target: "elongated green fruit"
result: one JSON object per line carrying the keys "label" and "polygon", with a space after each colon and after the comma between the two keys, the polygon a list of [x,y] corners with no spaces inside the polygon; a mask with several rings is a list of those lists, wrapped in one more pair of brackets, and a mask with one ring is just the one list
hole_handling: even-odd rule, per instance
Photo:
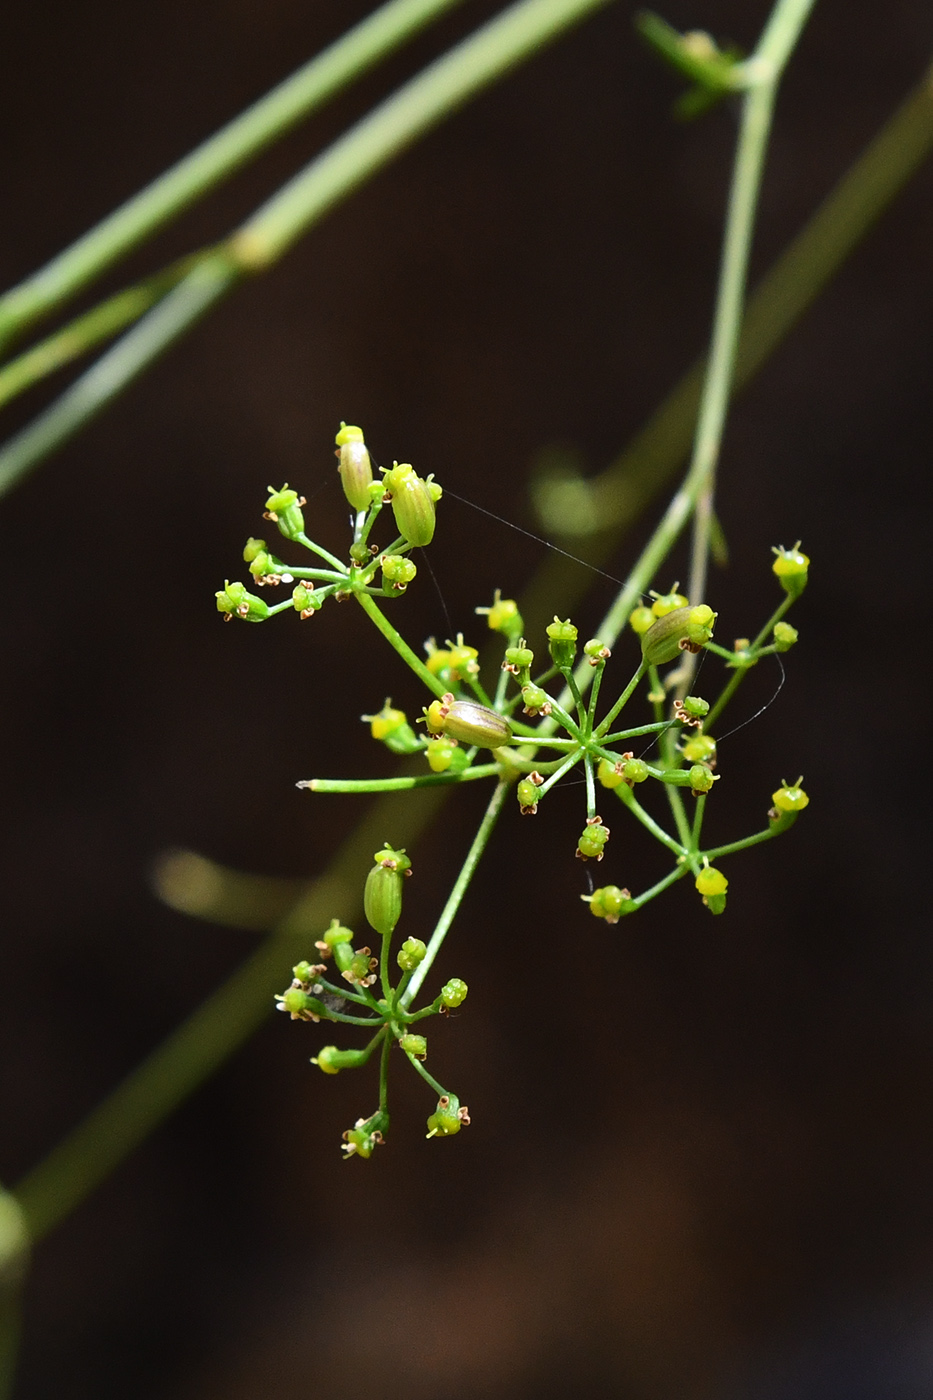
{"label": "elongated green fruit", "polygon": [[642,649],[644,660],[648,665],[661,665],[676,658],[682,650],[697,652],[711,639],[716,615],[706,604],[678,608],[659,618],[642,636]]}
{"label": "elongated green fruit", "polygon": [[403,878],[410,868],[410,862],[403,851],[397,851],[387,846],[381,851],[376,853],[374,857],[376,863],[369,872],[364,889],[364,912],[369,923],[379,934],[386,936],[392,933],[401,915]]}
{"label": "elongated green fruit", "polygon": [[497,748],[511,741],[512,733],[508,720],[497,712],[476,702],[460,700],[450,704],[443,719],[444,733],[466,744],[492,749]]}
{"label": "elongated green fruit", "polygon": [[369,488],[373,480],[371,461],[361,428],[343,423],[335,439],[338,450],[338,469],[346,498],[357,512],[367,509],[371,502]]}
{"label": "elongated green fruit", "polygon": [[385,481],[386,492],[391,496],[392,508],[399,533],[412,545],[424,547],[431,542],[435,528],[435,505],[428,484],[417,475],[411,464],[397,464],[386,474]]}

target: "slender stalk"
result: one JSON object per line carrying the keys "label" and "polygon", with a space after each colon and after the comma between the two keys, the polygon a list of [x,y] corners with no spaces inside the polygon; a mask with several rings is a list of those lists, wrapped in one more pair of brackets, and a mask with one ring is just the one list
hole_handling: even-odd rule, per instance
{"label": "slender stalk", "polygon": [[431,1074],[426,1069],[420,1060],[411,1053],[406,1051],[406,1055],[414,1068],[418,1073],[432,1088],[437,1093],[439,1098],[446,1096],[447,1092]]}
{"label": "slender stalk", "polygon": [[685,863],[677,866],[653,886],[634,898],[635,905],[640,908],[687,874],[691,867]]}
{"label": "slender stalk", "polygon": [[[732,698],[751,666],[743,666],[736,669],[704,720],[704,731],[709,733],[712,725]],[[750,650],[755,651],[771,632],[774,626],[785,614],[793,602],[791,597],[787,596],[770,617],[753,641]]]}
{"label": "slender stalk", "polygon": [[403,1006],[407,1008],[417,993],[443,944],[450,926],[479,863],[501,811],[510,784],[502,780],[497,786],[490,800],[482,821],[459,874],[429,941],[425,957],[415,971],[402,999]]}
{"label": "slender stalk", "polygon": [[41,269],[0,298],[0,340],[19,331],[54,310],[178,214],[198,200],[329,99],[461,0],[392,0],[366,18],[220,130]]}
{"label": "slender stalk", "polygon": [[635,797],[631,789],[626,784],[622,784],[615,790],[618,797],[644,827],[659,841],[674,853],[679,859],[684,857],[688,854],[689,846],[688,842],[680,843],[667,833],[641,805]]}
{"label": "slender stalk", "polygon": [[355,595],[360,605],[392,647],[434,695],[441,699],[446,692],[446,686],[429,671],[424,663],[412,650],[388,620],[370,595],[357,593]]}

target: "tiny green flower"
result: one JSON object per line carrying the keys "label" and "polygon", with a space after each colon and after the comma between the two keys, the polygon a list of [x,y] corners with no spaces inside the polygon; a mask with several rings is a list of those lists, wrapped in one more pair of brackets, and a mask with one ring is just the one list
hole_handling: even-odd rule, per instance
{"label": "tiny green flower", "polygon": [[380,561],[383,578],[383,591],[390,595],[395,592],[404,592],[408,585],[415,577],[417,573],[417,568],[413,561],[400,555],[384,555]]}
{"label": "tiny green flower", "polygon": [[436,1110],[427,1120],[428,1138],[452,1136],[459,1132],[461,1127],[470,1123],[470,1117],[467,1107],[460,1107],[457,1096],[444,1094],[439,1098]]}
{"label": "tiny green flower", "polygon": [[400,1037],[399,1044],[403,1051],[423,1060],[427,1057],[427,1041],[424,1035],[408,1033]]}
{"label": "tiny green flower", "polygon": [[635,911],[637,907],[628,890],[611,885],[596,889],[591,896],[580,896],[589,905],[590,911],[595,917],[604,919],[609,924],[616,924],[621,916]]}
{"label": "tiny green flower", "polygon": [[371,1155],[374,1148],[384,1142],[384,1133],[388,1130],[389,1120],[387,1113],[377,1112],[368,1119],[359,1118],[353,1128],[343,1133],[343,1149],[348,1160],[353,1154],[367,1160]]}
{"label": "tiny green flower", "polygon": [[306,503],[305,498],[300,496],[286,484],[279,490],[269,487],[270,495],[266,502],[265,518],[276,523],[280,531],[286,538],[295,539],[304,533],[304,520],[301,508]]}
{"label": "tiny green flower", "polygon": [[797,598],[805,589],[808,579],[809,558],[799,550],[800,542],[799,539],[789,551],[782,546],[773,548],[772,552],[776,555],[772,568],[785,592],[792,598]]}
{"label": "tiny green flower", "polygon": [[598,816],[589,820],[579,839],[576,854],[582,860],[594,859],[600,862],[603,858],[603,849],[609,838],[610,832]]}
{"label": "tiny green flower", "polygon": [[655,600],[651,606],[651,613],[655,619],[661,618],[688,605],[688,599],[677,591],[680,586],[676,583],[668,594],[663,595],[651,590],[650,596]]}
{"label": "tiny green flower", "polygon": [[630,626],[637,635],[642,636],[653,624],[656,619],[650,607],[646,606],[638,606],[633,610],[628,619]]}
{"label": "tiny green flower", "polygon": [[547,626],[546,631],[549,641],[549,650],[555,665],[561,668],[566,668],[572,665],[575,655],[578,630],[569,620],[562,621],[555,615],[553,622]]}
{"label": "tiny green flower", "polygon": [[422,746],[421,741],[409,724],[405,712],[392,706],[391,700],[387,697],[382,708],[377,714],[360,716],[362,720],[369,723],[372,737],[378,741],[383,742],[393,753],[410,753],[418,751]]}
{"label": "tiny green flower", "polygon": [[798,778],[797,783],[790,785],[783,781],[779,790],[772,794],[772,800],[775,808],[782,813],[796,813],[802,811],[809,803],[810,799],[801,786],[802,778]]}
{"label": "tiny green flower", "polygon": [[706,764],[698,763],[692,765],[689,771],[690,786],[694,797],[708,793],[717,779]]}
{"label": "tiny green flower", "polygon": [[716,755],[716,742],[711,736],[703,734],[697,734],[685,743],[681,753],[689,763],[703,762],[710,766],[714,766]]}
{"label": "tiny green flower", "polygon": [[601,759],[598,766],[596,775],[599,782],[608,789],[613,790],[619,787],[624,781],[621,762],[612,763],[607,759]]}
{"label": "tiny green flower", "polygon": [[533,815],[537,812],[538,798],[538,786],[531,777],[520,779],[516,787],[516,795],[523,815]]}
{"label": "tiny green flower", "polygon": [[443,1006],[449,1009],[459,1007],[466,998],[468,991],[468,985],[460,978],[451,978],[443,987],[440,995]]}
{"label": "tiny green flower", "polygon": [[798,630],[785,622],[777,622],[773,629],[774,644],[779,652],[786,652],[795,644],[799,636]]}
{"label": "tiny green flower", "polygon": [[475,612],[479,615],[486,615],[489,629],[501,633],[510,638],[517,637],[522,633],[523,621],[515,600],[501,598],[500,589],[495,589],[493,604],[489,607],[476,607]]}
{"label": "tiny green flower", "polygon": [[646,781],[649,776],[649,769],[642,759],[629,758],[625,761],[622,771],[623,781],[630,785],[638,784]]}
{"label": "tiny green flower", "polygon": [[420,964],[426,955],[426,945],[422,940],[414,938],[408,938],[402,945],[397,955],[397,963],[404,972],[413,972]]}
{"label": "tiny green flower", "polygon": [[316,1065],[325,1073],[334,1075],[345,1069],[361,1067],[366,1061],[365,1051],[356,1050],[339,1050],[336,1046],[330,1045],[322,1048],[316,1057],[312,1058],[310,1062]]}
{"label": "tiny green flower", "polygon": [[223,590],[216,591],[217,610],[224,615],[225,620],[230,620],[234,616],[250,622],[258,622],[266,619],[269,615],[269,608],[262,599],[248,592],[242,583],[227,581]]}

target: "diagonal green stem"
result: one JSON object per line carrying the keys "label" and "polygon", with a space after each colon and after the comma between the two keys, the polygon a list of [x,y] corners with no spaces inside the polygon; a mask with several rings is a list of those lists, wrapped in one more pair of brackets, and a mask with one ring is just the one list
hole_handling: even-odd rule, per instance
{"label": "diagonal green stem", "polygon": [[0,340],[18,332],[55,309],[186,208],[199,199],[328,100],[460,0],[390,0],[237,117],[45,266],[0,298]]}
{"label": "diagonal green stem", "polygon": [[450,926],[471,881],[500,814],[510,784],[502,780],[497,786],[490,800],[482,821],[459,874],[428,944],[425,957],[415,971],[401,1000],[404,1008],[408,1007],[419,989],[443,944]]}

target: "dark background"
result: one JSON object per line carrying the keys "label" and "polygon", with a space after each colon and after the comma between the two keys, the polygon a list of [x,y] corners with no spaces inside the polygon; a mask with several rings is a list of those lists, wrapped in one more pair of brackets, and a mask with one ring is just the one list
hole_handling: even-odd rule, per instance
{"label": "dark background", "polygon": [[[721,511],[733,562],[710,586],[726,637],[755,631],[776,601],[769,547],[801,538],[813,561],[811,586],[792,618],[803,636],[779,701],[725,749],[708,829],[722,841],[757,827],[779,780],[804,774],[812,806],[790,836],[732,861],[727,915],[713,922],[686,881],[616,930],[594,922],[579,901],[580,789],[555,795],[532,823],[509,808],[440,963],[472,987],[463,1014],[433,1029],[431,1069],[470,1105],[474,1124],[453,1142],[424,1142],[424,1087],[396,1070],[391,1141],[370,1163],[340,1161],[339,1133],[375,1102],[371,1074],[326,1079],[307,1064],[324,1031],[275,1017],[39,1250],[29,1284],[20,1400],[403,1397],[623,1395],[628,1400],[925,1397],[933,1390],[930,1179],[931,997],[923,811],[927,695],[928,537],[920,496],[930,460],[931,170],[924,168],[735,408],[723,453]],[[380,460],[411,460],[462,496],[536,531],[526,483],[542,449],[569,445],[601,471],[701,349],[708,329],[735,113],[728,105],[688,128],[669,119],[678,84],[634,38],[629,4],[603,11],[448,122],[337,210],[271,274],[237,292],[92,428],[0,504],[4,565],[2,1115],[1,1179],[12,1185],[256,946],[258,936],[189,920],[154,899],[149,874],[160,851],[184,846],[241,869],[296,878],[321,870],[366,803],[296,792],[297,777],[390,772],[357,720],[390,694],[417,714],[418,689],[351,608],[257,628],[221,626],[212,598],[260,522],[266,483],[288,480],[310,496],[331,478],[338,420],[361,421]],[[38,2],[9,14],[3,63],[2,278],[16,282],[369,9],[357,0],[65,5]],[[753,264],[763,270],[922,73],[933,35],[926,4],[821,0],[782,88]],[[113,275],[113,286],[227,230],[373,102],[497,7],[472,0],[347,94]],[[540,546],[449,498],[430,554],[447,614],[425,571],[393,615],[416,647],[429,633],[479,632],[473,606],[520,590],[544,555]],[[429,929],[482,809],[479,785],[458,795],[416,849],[405,931]],[[768,9],[760,0],[668,0],[666,18],[751,46]],[[644,887],[658,858],[620,818],[600,877]],[[346,509],[332,479],[308,507],[313,535],[339,550]],[[766,700],[776,676],[761,667],[735,704],[736,723]],[[613,593],[597,578],[575,616],[588,636]],[[606,565],[622,575],[659,507]],[[41,406],[44,390],[7,415],[11,428]],[[687,573],[682,553],[657,584]],[[622,680],[635,650],[619,644]]]}

